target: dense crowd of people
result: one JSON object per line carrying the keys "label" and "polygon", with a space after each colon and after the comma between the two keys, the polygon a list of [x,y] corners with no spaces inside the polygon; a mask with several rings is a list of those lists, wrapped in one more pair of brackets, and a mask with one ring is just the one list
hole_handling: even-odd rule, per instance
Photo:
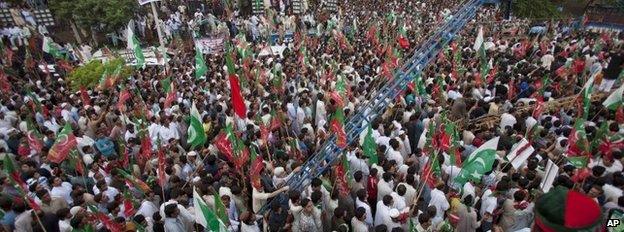
{"label": "dense crowd of people", "polygon": [[[69,61],[55,56],[41,39],[29,40],[37,46],[15,42],[11,36],[3,37],[4,48],[0,78],[0,160],[2,164],[0,205],[3,231],[340,231],[602,231],[606,219],[624,212],[622,163],[624,120],[621,80],[624,58],[622,33],[589,33],[566,21],[547,21],[537,30],[525,19],[503,20],[499,7],[483,6],[475,17],[395,99],[388,99],[391,104],[367,125],[359,140],[344,141],[344,118],[348,118],[374,97],[378,89],[395,77],[394,71],[462,6],[457,0],[379,2],[366,0],[341,3],[337,13],[328,13],[311,2],[303,15],[291,15],[269,8],[265,15],[244,17],[217,2],[194,12],[172,3],[158,3],[170,53],[164,66],[136,67],[127,78],[116,75],[103,76],[101,82],[75,89],[67,74],[78,67],[85,55],[70,55]],[[337,162],[301,190],[285,185],[329,139],[344,149]],[[203,34],[226,33],[228,38],[223,52],[198,55],[194,44],[180,42],[205,19]],[[139,40],[157,42],[153,15],[136,16],[132,27]],[[286,44],[283,54],[258,55],[271,44]],[[55,72],[35,68],[33,63],[47,62],[56,64]],[[37,39],[48,32],[32,33]],[[46,59],[32,61],[39,54]],[[285,34],[294,37],[285,42]]]}

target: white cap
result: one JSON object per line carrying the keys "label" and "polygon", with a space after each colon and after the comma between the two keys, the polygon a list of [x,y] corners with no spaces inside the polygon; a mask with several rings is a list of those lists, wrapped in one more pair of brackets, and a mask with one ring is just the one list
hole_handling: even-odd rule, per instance
{"label": "white cap", "polygon": [[393,218],[399,217],[400,216],[400,212],[396,209],[394,208],[389,211],[389,216]]}
{"label": "white cap", "polygon": [[285,171],[283,167],[276,167],[273,172],[274,176],[278,176],[278,177],[282,175],[282,173],[283,175]]}
{"label": "white cap", "polygon": [[187,156],[197,156],[197,152],[195,151],[191,151],[187,153]]}

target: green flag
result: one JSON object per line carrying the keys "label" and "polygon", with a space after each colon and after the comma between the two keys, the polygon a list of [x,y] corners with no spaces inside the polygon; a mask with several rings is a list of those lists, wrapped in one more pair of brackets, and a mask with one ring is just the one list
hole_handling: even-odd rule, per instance
{"label": "green flag", "polygon": [[199,224],[203,226],[207,230],[217,232],[227,232],[227,228],[225,225],[215,214],[208,206],[199,194],[193,188],[193,200],[195,215],[195,221]]}
{"label": "green flag", "polygon": [[229,219],[228,217],[226,208],[224,204],[221,199],[220,195],[217,193],[216,193],[212,196],[214,196],[215,205],[215,209],[217,217],[226,225],[229,225]]}
{"label": "green flag", "polygon": [[136,66],[142,68],[145,66],[145,58],[139,42],[134,33],[130,25],[128,25],[127,32],[127,48],[134,52],[134,55],[136,59]]}
{"label": "green flag", "polygon": [[202,52],[197,48],[196,47],[195,63],[196,61],[195,70],[195,74],[196,78],[200,78],[200,77],[205,75],[208,71],[208,68],[205,62]]}
{"label": "green flag", "polygon": [[603,106],[604,106],[609,109],[614,110],[618,108],[618,107],[622,105],[622,99],[624,92],[624,84],[623,83],[618,89],[608,96],[608,98],[603,102]]}
{"label": "green flag", "polygon": [[192,106],[190,113],[190,124],[188,128],[188,137],[187,142],[192,145],[191,146],[191,150],[192,149],[196,147],[204,145],[207,139],[203,127],[200,114],[199,113],[196,107],[195,103],[193,103]]}
{"label": "green flag", "polygon": [[372,128],[369,123],[367,128],[367,132],[365,137],[363,143],[362,147],[364,155],[366,155],[369,159],[369,164],[377,164],[378,162],[377,151],[377,144],[376,144],[374,139],[372,136]]}
{"label": "green flag", "polygon": [[457,177],[455,179],[456,182],[462,184],[462,185],[470,180],[479,182],[483,174],[490,171],[494,162],[496,158],[496,150],[498,145],[499,137],[496,137],[481,145],[478,149],[471,153]]}

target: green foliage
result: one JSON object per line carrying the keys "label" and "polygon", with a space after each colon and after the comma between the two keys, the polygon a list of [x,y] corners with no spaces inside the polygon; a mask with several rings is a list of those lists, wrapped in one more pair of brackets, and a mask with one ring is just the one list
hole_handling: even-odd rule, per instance
{"label": "green foliage", "polygon": [[120,76],[122,80],[127,78],[132,75],[133,71],[132,67],[125,66],[125,61],[119,57],[118,59],[112,60],[104,64],[98,60],[93,60],[83,66],[77,68],[72,71],[69,75],[68,80],[72,89],[76,91],[82,86],[84,86],[87,88],[92,88],[96,87],[99,83],[100,79],[105,71],[110,75],[112,75],[116,68],[120,65],[123,67]]}
{"label": "green foliage", "polygon": [[74,19],[80,26],[89,27],[102,27],[102,32],[112,32],[126,25],[138,8],[138,3],[134,0],[57,0],[53,1],[50,1],[50,8],[58,19]]}
{"label": "green foliage", "polygon": [[548,0],[517,0],[513,2],[513,14],[518,17],[525,18],[536,19],[540,19],[555,18],[560,17],[560,13],[557,9],[557,7],[552,1]]}

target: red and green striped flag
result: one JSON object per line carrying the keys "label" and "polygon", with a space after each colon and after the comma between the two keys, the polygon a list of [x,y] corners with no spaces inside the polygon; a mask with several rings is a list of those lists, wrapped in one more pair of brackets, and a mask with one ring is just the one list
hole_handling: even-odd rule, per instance
{"label": "red and green striped flag", "polygon": [[26,183],[22,180],[20,171],[15,166],[15,165],[9,155],[5,155],[4,161],[3,162],[4,170],[8,175],[11,181],[18,187],[22,189],[28,189]]}
{"label": "red and green striped flag", "polygon": [[33,122],[29,119],[27,122],[28,133],[27,131],[27,137],[30,149],[35,151],[38,153],[40,153],[44,147],[42,139],[42,135],[39,132],[35,127]]}
{"label": "red and green striped flag", "polygon": [[77,146],[77,142],[72,130],[70,124],[65,124],[65,125],[57,137],[57,139],[51,148],[47,156],[50,161],[56,163],[60,163],[68,157],[69,152]]}
{"label": "red and green striped flag", "polygon": [[577,119],[571,132],[568,138],[569,146],[567,151],[568,159],[572,164],[578,168],[586,167],[589,160],[589,154],[590,156],[589,147],[589,143],[584,127],[585,120],[581,118]]}
{"label": "red and green striped flag", "polygon": [[336,145],[341,148],[343,148],[343,149],[347,147],[347,138],[346,133],[344,130],[344,112],[342,108],[338,108],[340,109],[337,109],[332,118],[332,120],[330,124],[331,131],[336,134]]}
{"label": "red and green striped flag", "polygon": [[128,184],[133,187],[137,190],[144,194],[150,191],[151,191],[151,189],[146,183],[123,170],[121,169],[117,169],[120,174],[126,179],[127,184]]}

